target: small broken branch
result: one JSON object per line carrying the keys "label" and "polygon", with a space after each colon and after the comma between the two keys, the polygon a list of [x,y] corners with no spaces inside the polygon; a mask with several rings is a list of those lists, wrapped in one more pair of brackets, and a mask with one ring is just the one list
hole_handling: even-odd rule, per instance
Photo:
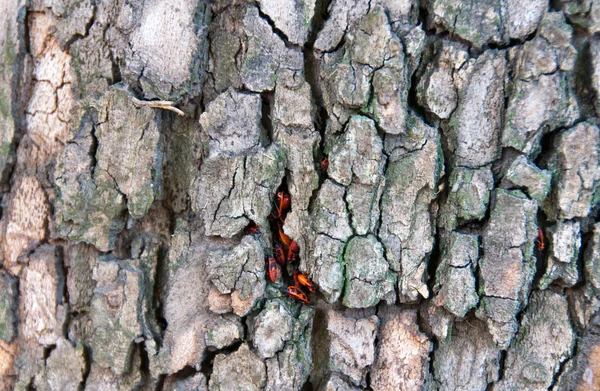
{"label": "small broken branch", "polygon": [[140,106],[147,106],[153,108],[163,109],[172,111],[176,113],[181,116],[184,116],[185,114],[183,111],[173,106],[175,102],[167,101],[146,101],[140,100],[132,96],[132,101],[135,105]]}

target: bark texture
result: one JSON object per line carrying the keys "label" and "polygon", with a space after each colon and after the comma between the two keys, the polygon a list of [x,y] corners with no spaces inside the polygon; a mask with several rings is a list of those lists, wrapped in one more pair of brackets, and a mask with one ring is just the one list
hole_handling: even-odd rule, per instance
{"label": "bark texture", "polygon": [[[206,391],[511,390],[600,390],[600,38],[600,0],[132,0],[0,0],[0,390],[202,390]],[[295,241],[299,250],[272,283],[268,277],[277,242]],[[310,305],[291,298],[286,291],[296,269],[312,280],[318,292],[309,294]],[[283,226],[269,217],[278,210],[276,192],[285,187],[292,199]]]}

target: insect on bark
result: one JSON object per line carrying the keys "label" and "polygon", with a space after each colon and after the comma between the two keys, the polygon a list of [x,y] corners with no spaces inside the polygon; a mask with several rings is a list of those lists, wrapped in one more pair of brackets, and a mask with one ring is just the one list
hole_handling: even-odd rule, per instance
{"label": "insect on bark", "polygon": [[308,298],[305,293],[301,291],[301,290],[294,286],[288,286],[287,290],[286,291],[290,297],[301,301],[307,304],[309,304],[309,302]]}
{"label": "insect on bark", "polygon": [[274,258],[268,258],[268,275],[271,282],[275,282],[278,278],[279,274],[280,271],[279,266]]}
{"label": "insect on bark", "polygon": [[544,236],[543,231],[539,226],[538,228],[538,236],[536,241],[538,249],[540,250],[544,250],[545,246]]}

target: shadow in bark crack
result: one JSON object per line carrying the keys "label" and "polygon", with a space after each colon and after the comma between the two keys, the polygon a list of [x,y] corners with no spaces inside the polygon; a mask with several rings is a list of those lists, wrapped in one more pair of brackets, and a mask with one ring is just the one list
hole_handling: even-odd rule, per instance
{"label": "shadow in bark crack", "polygon": [[190,377],[199,372],[201,372],[205,377],[208,385],[212,374],[214,361],[215,357],[219,354],[223,354],[228,355],[238,350],[238,348],[242,345],[243,341],[240,340],[222,349],[217,349],[213,351],[207,350],[202,360],[201,365],[200,371],[197,371],[192,367],[187,366],[172,376],[178,375],[182,378]]}

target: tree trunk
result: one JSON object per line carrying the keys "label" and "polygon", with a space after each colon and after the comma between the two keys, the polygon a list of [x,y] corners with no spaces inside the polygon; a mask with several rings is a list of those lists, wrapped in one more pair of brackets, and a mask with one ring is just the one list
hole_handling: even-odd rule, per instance
{"label": "tree trunk", "polygon": [[479,0],[468,2],[453,0],[144,0],[1,0],[0,59],[0,192],[2,196],[0,288],[0,390],[348,390],[600,390],[600,224],[598,220],[600,193],[600,39],[600,0]]}

